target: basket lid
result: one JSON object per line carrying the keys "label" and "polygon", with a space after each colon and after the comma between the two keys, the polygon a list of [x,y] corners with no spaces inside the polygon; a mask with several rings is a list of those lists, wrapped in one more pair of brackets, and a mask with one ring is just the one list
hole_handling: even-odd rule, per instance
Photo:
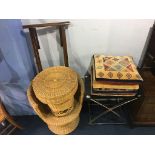
{"label": "basket lid", "polygon": [[77,77],[77,73],[70,68],[69,67],[61,66],[57,66],[55,67],[50,67],[46,69],[41,72],[32,80],[32,84],[33,90],[37,98],[44,102],[44,98],[47,102],[47,100],[56,99],[66,95],[69,94],[73,93],[73,95],[74,95],[76,91],[73,91],[77,85],[78,82]]}

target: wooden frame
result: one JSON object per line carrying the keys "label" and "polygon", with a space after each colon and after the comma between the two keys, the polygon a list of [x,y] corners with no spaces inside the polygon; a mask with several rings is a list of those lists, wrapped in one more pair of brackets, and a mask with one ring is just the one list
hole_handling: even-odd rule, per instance
{"label": "wooden frame", "polygon": [[21,129],[23,129],[20,125],[16,123],[12,117],[13,116],[10,116],[2,102],[0,98],[0,113],[1,117],[0,122],[1,123],[6,120],[10,123],[9,125],[5,127],[1,132],[0,130],[0,135],[6,133],[7,130],[7,134],[11,134],[16,128]]}
{"label": "wooden frame", "polygon": [[65,29],[69,27],[67,26],[71,23],[68,21],[64,22],[50,23],[39,24],[25,25],[24,24],[23,29],[27,29],[28,27],[29,31],[31,40],[34,53],[35,58],[38,71],[39,72],[43,71],[41,62],[39,52],[40,47],[37,33],[36,28],[49,27],[55,27],[59,29],[60,39],[60,43],[63,49],[64,55],[64,64],[67,68],[69,66],[68,59],[67,45]]}

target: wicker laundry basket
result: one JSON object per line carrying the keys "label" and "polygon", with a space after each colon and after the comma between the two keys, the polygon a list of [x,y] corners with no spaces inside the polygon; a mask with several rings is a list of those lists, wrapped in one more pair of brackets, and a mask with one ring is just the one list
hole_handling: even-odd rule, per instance
{"label": "wicker laundry basket", "polygon": [[78,126],[79,120],[79,116],[82,106],[84,94],[84,84],[82,79],[78,76],[78,88],[75,95],[74,96],[74,107],[70,114],[66,115],[62,117],[58,117],[54,116],[50,109],[47,105],[42,103],[36,98],[32,88],[31,85],[29,87],[27,91],[27,93],[28,99],[31,105],[35,111],[44,122],[47,123],[48,126],[51,131],[56,134],[68,134],[72,132]]}
{"label": "wicker laundry basket", "polygon": [[32,87],[36,97],[43,103],[48,105],[51,110],[52,110],[54,115],[57,116],[62,116],[66,115],[72,111],[74,103],[74,96],[77,90],[78,86],[78,84],[77,73],[70,68],[69,67],[61,66],[57,66],[55,67],[51,67],[44,70],[37,75],[32,81]]}

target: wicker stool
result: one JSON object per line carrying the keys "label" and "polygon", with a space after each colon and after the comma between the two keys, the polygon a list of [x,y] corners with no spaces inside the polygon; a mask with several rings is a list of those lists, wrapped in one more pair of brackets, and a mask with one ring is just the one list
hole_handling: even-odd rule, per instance
{"label": "wicker stool", "polygon": [[44,122],[47,123],[48,126],[50,130],[56,134],[67,134],[73,131],[78,126],[79,120],[79,116],[82,106],[84,94],[84,84],[82,79],[78,76],[78,88],[75,95],[74,96],[74,107],[70,114],[66,115],[62,117],[58,117],[54,116],[50,109],[47,105],[42,103],[36,98],[31,85],[29,87],[27,93],[28,99],[31,105],[35,111]]}

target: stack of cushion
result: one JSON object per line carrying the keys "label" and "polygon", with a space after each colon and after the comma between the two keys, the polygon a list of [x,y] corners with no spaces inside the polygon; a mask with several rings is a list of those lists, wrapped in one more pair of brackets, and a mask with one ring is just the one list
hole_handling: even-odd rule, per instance
{"label": "stack of cushion", "polygon": [[109,96],[135,96],[139,90],[140,84],[143,80],[138,72],[134,63],[132,57],[128,56],[110,56],[98,55],[94,55],[93,58],[93,65],[91,74],[92,94],[96,95]]}

